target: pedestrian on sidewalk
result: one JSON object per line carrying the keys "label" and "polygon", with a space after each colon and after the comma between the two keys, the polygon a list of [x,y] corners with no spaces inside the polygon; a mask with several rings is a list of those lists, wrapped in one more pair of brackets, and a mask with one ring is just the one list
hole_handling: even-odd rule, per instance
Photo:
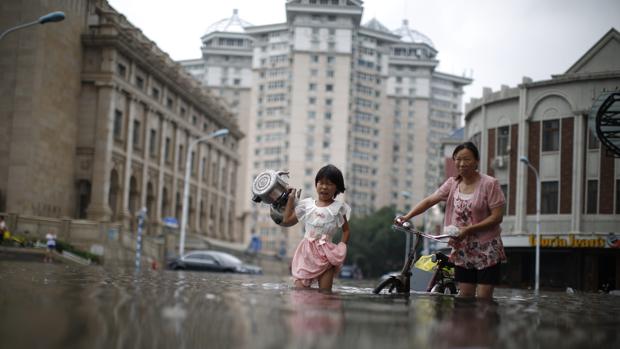
{"label": "pedestrian on sidewalk", "polygon": [[44,262],[49,263],[53,262],[53,257],[52,259],[53,252],[56,248],[56,235],[50,232],[49,231],[46,235],[47,244],[46,242],[47,247],[46,256],[45,254]]}

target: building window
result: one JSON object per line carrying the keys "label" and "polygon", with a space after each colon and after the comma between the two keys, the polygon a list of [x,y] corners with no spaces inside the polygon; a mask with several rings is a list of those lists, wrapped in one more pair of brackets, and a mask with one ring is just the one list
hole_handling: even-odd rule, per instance
{"label": "building window", "polygon": [[170,145],[171,139],[168,137],[166,137],[165,142],[164,157],[165,161],[169,161],[170,159]]}
{"label": "building window", "polygon": [[559,132],[560,134],[559,120],[551,120],[543,121],[542,126],[542,151],[559,151]]}
{"label": "building window", "polygon": [[476,147],[480,148],[481,137],[481,133],[479,132],[475,134],[469,139],[469,140],[476,145]]}
{"label": "building window", "polygon": [[508,201],[509,203],[508,194],[508,184],[501,184],[500,187],[504,195],[505,199],[505,206],[504,208],[505,212],[508,212]]}
{"label": "building window", "polygon": [[136,87],[137,85],[138,89],[143,90],[144,88],[144,79],[142,77],[138,76],[136,76]]}
{"label": "building window", "polygon": [[183,169],[183,152],[184,148],[183,145],[179,145],[178,158],[178,163],[177,165],[179,169]]}
{"label": "building window", "polygon": [[329,78],[333,78],[334,76],[334,70],[327,70],[326,75]]}
{"label": "building window", "polygon": [[598,206],[598,180],[588,180],[587,183],[586,196],[587,194],[586,203],[586,214],[596,214]]}
{"label": "building window", "polygon": [[617,179],[616,181],[615,200],[616,201],[615,212],[616,214],[620,214],[620,179]]}
{"label": "building window", "polygon": [[499,127],[497,130],[497,144],[496,142],[497,150],[497,155],[500,156],[508,155],[509,151],[509,136],[510,130],[509,126],[505,126],[503,127]]}
{"label": "building window", "polygon": [[166,103],[167,107],[171,109],[172,108],[174,103],[173,104],[173,99],[169,97],[168,97],[166,101]]}
{"label": "building window", "polygon": [[155,129],[151,129],[150,131],[149,148],[149,152],[151,156],[155,156],[157,152],[157,132]]}
{"label": "building window", "polygon": [[317,55],[313,55],[311,58],[311,62],[314,63],[318,63],[319,61],[319,56]]}
{"label": "building window", "polygon": [[588,126],[588,149],[591,150],[596,150],[600,148],[600,142],[597,136],[594,131],[590,128]]}
{"label": "building window", "polygon": [[558,189],[559,185],[558,181],[547,181],[541,183],[541,214],[558,214],[558,199],[559,193]]}
{"label": "building window", "polygon": [[326,84],[325,89],[328,93],[329,92],[333,91],[333,85],[331,84]]}
{"label": "building window", "polygon": [[122,111],[118,110],[115,110],[114,125],[114,126],[113,132],[115,139],[120,140],[122,139],[122,131],[123,119],[123,115]]}
{"label": "building window", "polygon": [[139,120],[134,120],[133,133],[133,146],[137,148],[138,147],[140,146],[140,135],[141,131],[140,130],[141,124]]}
{"label": "building window", "polygon": [[117,66],[117,72],[122,78],[126,78],[127,70],[125,65],[120,63],[118,63]]}
{"label": "building window", "polygon": [[157,100],[159,100],[159,93],[160,95],[159,89],[155,88],[152,88],[152,97]]}

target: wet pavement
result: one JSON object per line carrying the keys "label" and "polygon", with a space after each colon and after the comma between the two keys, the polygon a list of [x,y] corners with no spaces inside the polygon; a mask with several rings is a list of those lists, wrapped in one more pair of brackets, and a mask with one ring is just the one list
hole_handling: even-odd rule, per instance
{"label": "wet pavement", "polygon": [[457,299],[453,297],[415,293],[409,297],[371,294],[376,281],[337,281],[332,294],[289,289],[287,277],[265,275],[255,276],[193,272],[157,271],[141,271],[73,266],[35,262],[0,260],[0,346],[5,348],[358,348],[567,348],[620,347],[620,296],[582,293],[544,292],[537,298],[527,290],[497,289],[494,302]]}

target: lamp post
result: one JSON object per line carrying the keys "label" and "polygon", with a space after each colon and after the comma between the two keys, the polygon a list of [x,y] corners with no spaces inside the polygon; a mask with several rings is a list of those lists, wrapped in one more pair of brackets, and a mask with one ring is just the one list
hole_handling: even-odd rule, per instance
{"label": "lamp post", "polygon": [[519,160],[526,165],[533,171],[536,177],[536,236],[535,259],[535,293],[538,294],[539,290],[540,261],[540,216],[541,194],[541,184],[539,174],[537,170],[531,164],[526,156],[521,156]]}
{"label": "lamp post", "polygon": [[201,138],[199,138],[190,142],[187,151],[184,187],[182,209],[182,215],[180,233],[179,252],[179,256],[182,256],[184,254],[184,250],[186,231],[188,211],[189,189],[190,173],[191,169],[190,169],[192,160],[191,158],[191,154],[193,147],[197,144],[208,140],[215,137],[223,136],[229,133],[228,129],[224,128],[213,132]]}
{"label": "lamp post", "polygon": [[52,12],[45,15],[36,20],[31,22],[18,25],[13,27],[6,30],[0,34],[0,40],[9,33],[16,30],[28,27],[33,25],[40,24],[44,24],[52,22],[58,22],[64,20],[65,16],[64,12],[60,11],[55,11],[57,12]]}
{"label": "lamp post", "polygon": [[[410,244],[410,235],[408,232],[406,235],[405,254],[405,260],[407,260],[409,254]],[[412,194],[408,191],[401,191],[401,193],[400,193],[403,197],[404,199],[408,201],[412,196]],[[407,214],[407,212],[405,212],[401,214]],[[405,207],[406,209],[406,204]]]}

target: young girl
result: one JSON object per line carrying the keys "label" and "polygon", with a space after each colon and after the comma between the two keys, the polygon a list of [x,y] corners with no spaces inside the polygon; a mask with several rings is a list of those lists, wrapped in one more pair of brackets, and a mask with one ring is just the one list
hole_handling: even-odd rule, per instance
{"label": "young girl", "polygon": [[[291,190],[283,215],[283,225],[292,225],[300,221],[305,224],[305,234],[294,254],[291,269],[295,287],[309,288],[316,279],[321,290],[331,290],[334,277],[342,265],[346,256],[347,244],[349,237],[349,227],[347,219],[351,209],[346,203],[335,200],[336,196],[345,191],[343,175],[339,169],[332,165],[327,165],[320,169],[315,178],[315,185],[318,199],[308,198],[295,202],[300,192],[295,189]],[[332,242],[332,238],[340,226],[343,232],[341,242],[337,245]]]}

